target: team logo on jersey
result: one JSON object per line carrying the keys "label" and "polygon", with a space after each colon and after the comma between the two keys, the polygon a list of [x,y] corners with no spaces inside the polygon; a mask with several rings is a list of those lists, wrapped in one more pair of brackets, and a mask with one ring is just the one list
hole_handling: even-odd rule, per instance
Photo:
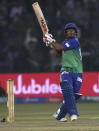
{"label": "team logo on jersey", "polygon": [[82,79],[79,77],[77,77],[77,81],[82,82]]}
{"label": "team logo on jersey", "polygon": [[70,47],[71,46],[67,43],[65,43],[66,47]]}

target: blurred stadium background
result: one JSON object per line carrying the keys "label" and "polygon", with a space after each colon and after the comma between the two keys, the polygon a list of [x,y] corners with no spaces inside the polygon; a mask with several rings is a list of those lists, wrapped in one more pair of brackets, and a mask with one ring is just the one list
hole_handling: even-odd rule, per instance
{"label": "blurred stadium background", "polygon": [[[34,1],[35,0],[1,0],[0,9],[0,73],[7,73],[34,72],[52,72],[59,71],[60,66],[60,61],[53,57],[51,50],[44,45],[42,39],[42,33],[38,23],[35,15],[31,6]],[[64,28],[65,24],[71,21],[72,22],[76,23],[79,28],[79,35],[82,51],[84,67],[84,71],[98,71],[99,69],[99,14],[99,1],[97,0],[43,0],[36,0],[39,2],[42,9],[47,20],[50,31],[54,36],[57,41],[62,42],[64,39]]]}
{"label": "blurred stadium background", "polygon": [[[10,78],[14,79],[15,83],[14,87],[15,91],[15,102],[18,103],[59,103],[63,100],[59,89],[59,76],[60,64],[61,60],[54,57],[52,52],[50,48],[47,48],[44,44],[42,40],[42,33],[39,25],[35,15],[32,8],[32,4],[36,0],[0,0],[0,95],[1,97],[0,102],[2,103],[6,101],[5,96],[6,98],[6,80]],[[85,102],[90,100],[95,101],[99,101],[99,0],[37,0],[39,3],[43,11],[49,27],[50,31],[58,42],[62,42],[65,38],[64,33],[64,27],[66,23],[71,22],[76,23],[79,28],[79,32],[78,34],[81,45],[82,52],[82,56],[84,72],[84,80],[81,91],[84,95],[81,100],[85,101]],[[96,104],[96,109],[99,106]],[[0,114],[2,114],[1,110]]]}

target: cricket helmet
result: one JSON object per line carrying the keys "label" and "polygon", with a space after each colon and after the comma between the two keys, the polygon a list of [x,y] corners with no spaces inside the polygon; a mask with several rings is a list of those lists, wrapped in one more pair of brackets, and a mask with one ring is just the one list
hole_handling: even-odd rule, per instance
{"label": "cricket helmet", "polygon": [[64,29],[66,33],[67,28],[68,29],[74,29],[76,32],[77,34],[77,26],[73,23],[69,23],[65,25],[65,29]]}

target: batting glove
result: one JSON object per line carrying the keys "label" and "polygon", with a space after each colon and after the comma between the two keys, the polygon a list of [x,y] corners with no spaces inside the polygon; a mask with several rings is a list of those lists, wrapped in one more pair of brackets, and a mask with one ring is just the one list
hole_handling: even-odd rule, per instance
{"label": "batting glove", "polygon": [[52,42],[55,42],[57,40],[53,39],[53,38],[52,34],[45,34],[43,37],[43,42],[46,43],[46,46],[50,46],[51,47]]}

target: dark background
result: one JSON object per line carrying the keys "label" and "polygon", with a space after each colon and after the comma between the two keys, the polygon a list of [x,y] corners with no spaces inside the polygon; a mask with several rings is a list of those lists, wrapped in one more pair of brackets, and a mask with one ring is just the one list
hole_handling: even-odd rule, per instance
{"label": "dark background", "polygon": [[[33,10],[32,7],[32,3],[36,1],[32,0],[0,0],[0,73],[17,73],[22,72],[20,73],[37,72],[58,72],[60,69],[60,62],[61,60],[56,58],[53,54],[52,50],[44,45],[42,38],[42,33],[39,25]],[[84,72],[95,71],[99,71],[99,0],[38,0],[39,3],[42,9],[48,25],[50,31],[53,35],[56,40],[61,43],[63,41],[65,37],[64,32],[64,27],[66,23],[71,22],[75,23],[78,27],[78,34],[81,45],[83,62]]]}

